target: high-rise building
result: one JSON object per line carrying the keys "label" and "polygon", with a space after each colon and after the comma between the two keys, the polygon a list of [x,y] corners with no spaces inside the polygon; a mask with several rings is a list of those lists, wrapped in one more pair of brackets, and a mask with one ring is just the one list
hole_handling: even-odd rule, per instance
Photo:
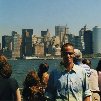
{"label": "high-rise building", "polygon": [[9,36],[5,35],[3,36],[2,37],[2,47],[3,53],[6,57],[11,58],[12,56],[12,36]]}
{"label": "high-rise building", "polygon": [[12,50],[12,36],[9,36],[6,35],[2,36],[2,49]]}
{"label": "high-rise building", "polygon": [[95,26],[93,29],[93,52],[96,53],[101,53],[101,41],[100,43],[101,39],[101,27]]}
{"label": "high-rise building", "polygon": [[93,52],[92,37],[92,31],[90,30],[86,30],[84,33],[84,37],[85,49],[84,53],[87,54],[92,54]]}
{"label": "high-rise building", "polygon": [[87,28],[86,29],[86,25],[82,28],[81,29],[79,32],[79,36],[81,41],[80,42],[80,47],[81,47],[80,49],[83,53],[85,49],[84,36],[84,32],[85,32]]}
{"label": "high-rise building", "polygon": [[12,32],[12,58],[20,57],[20,47],[21,43],[20,40],[20,36],[17,32],[13,31]]}
{"label": "high-rise building", "polygon": [[33,45],[33,55],[37,56],[38,57],[43,57],[44,55],[44,44],[42,43],[36,43],[34,44]]}
{"label": "high-rise building", "polygon": [[46,30],[48,31],[41,31],[41,36],[43,37],[47,36],[50,37],[50,33],[48,29]]}
{"label": "high-rise building", "polygon": [[32,56],[32,41],[33,29],[22,29],[22,55],[25,56]]}
{"label": "high-rise building", "polygon": [[[64,44],[65,41],[66,39],[67,41],[66,36],[68,33],[69,35],[69,28],[66,27],[68,26],[55,26],[55,36],[59,36],[60,40],[60,46]],[[65,39],[65,40],[64,40],[64,39]]]}
{"label": "high-rise building", "polygon": [[80,36],[74,36],[74,43],[73,43],[76,49],[82,50],[81,49],[81,43],[80,45],[81,41],[80,43],[81,39],[80,41]]}
{"label": "high-rise building", "polygon": [[69,28],[66,27],[68,26],[55,26],[55,34],[56,36],[62,34],[60,33],[68,34],[69,32]]}

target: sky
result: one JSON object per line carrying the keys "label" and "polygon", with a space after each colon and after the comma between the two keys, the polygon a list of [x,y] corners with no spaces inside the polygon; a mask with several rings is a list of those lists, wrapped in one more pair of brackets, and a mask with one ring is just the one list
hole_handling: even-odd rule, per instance
{"label": "sky", "polygon": [[69,30],[71,34],[78,35],[79,31],[83,26],[87,25],[87,28],[91,30],[95,26],[101,26],[101,0],[0,0],[0,43],[1,41],[1,37],[4,35],[11,35],[11,32],[14,31],[18,32],[21,36],[22,32],[22,29],[33,29],[33,33],[39,36],[41,35],[41,31],[44,30],[42,31],[49,29],[49,31],[53,34],[51,35],[55,35],[55,26],[59,26],[57,25],[63,26],[67,25],[68,28],[69,26]]}

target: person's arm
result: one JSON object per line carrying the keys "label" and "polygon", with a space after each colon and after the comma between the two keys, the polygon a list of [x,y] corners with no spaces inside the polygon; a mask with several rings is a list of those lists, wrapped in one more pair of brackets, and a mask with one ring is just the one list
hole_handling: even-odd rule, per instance
{"label": "person's arm", "polygon": [[90,96],[88,96],[84,98],[84,101],[91,101],[90,98]]}
{"label": "person's arm", "polygon": [[92,94],[90,89],[89,88],[89,83],[88,79],[87,74],[88,73],[84,72],[84,83],[83,87],[84,95],[84,101],[91,101],[91,96]]}
{"label": "person's arm", "polygon": [[16,101],[21,101],[21,96],[19,88],[16,90]]}

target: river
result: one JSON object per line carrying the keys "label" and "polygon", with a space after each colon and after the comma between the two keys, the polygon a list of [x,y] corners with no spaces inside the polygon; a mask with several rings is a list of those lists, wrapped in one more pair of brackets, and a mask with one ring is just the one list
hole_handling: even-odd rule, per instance
{"label": "river", "polygon": [[[14,77],[18,82],[20,87],[22,87],[23,83],[24,80],[26,76],[29,71],[35,69],[37,72],[38,67],[40,63],[44,63],[45,62],[49,64],[49,73],[52,69],[56,68],[57,68],[57,67],[59,64],[61,60],[62,59],[55,59],[43,60],[45,59],[42,60],[38,59],[40,60],[35,59],[37,60],[27,60],[21,59],[23,60],[17,59],[19,60],[9,60],[9,62],[12,66],[13,74],[12,72],[12,77]],[[91,59],[92,63],[92,67],[95,69],[98,63],[99,59],[100,58],[93,58],[95,59]]]}

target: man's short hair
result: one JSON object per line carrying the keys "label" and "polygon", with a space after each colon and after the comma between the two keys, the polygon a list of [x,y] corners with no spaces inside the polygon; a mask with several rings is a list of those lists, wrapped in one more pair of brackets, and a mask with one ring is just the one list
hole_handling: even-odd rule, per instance
{"label": "man's short hair", "polygon": [[63,52],[65,48],[65,47],[72,46],[74,49],[74,45],[71,43],[64,43],[66,44],[62,45],[61,50],[61,52]]}

